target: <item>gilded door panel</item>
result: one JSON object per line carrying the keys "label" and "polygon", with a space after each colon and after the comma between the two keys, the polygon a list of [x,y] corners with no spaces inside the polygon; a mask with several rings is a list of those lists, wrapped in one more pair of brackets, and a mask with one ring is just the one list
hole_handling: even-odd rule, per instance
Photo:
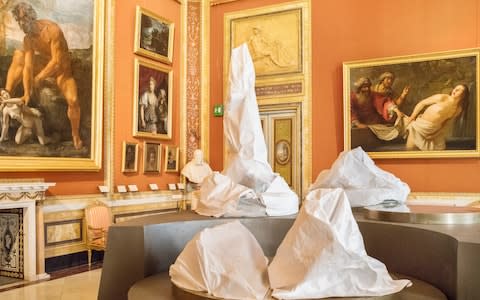
{"label": "gilded door panel", "polygon": [[301,195],[301,145],[299,137],[301,136],[300,115],[299,107],[294,105],[277,106],[271,105],[260,106],[260,116],[267,147],[269,164],[272,166],[273,171],[280,174],[294,191],[300,196]]}

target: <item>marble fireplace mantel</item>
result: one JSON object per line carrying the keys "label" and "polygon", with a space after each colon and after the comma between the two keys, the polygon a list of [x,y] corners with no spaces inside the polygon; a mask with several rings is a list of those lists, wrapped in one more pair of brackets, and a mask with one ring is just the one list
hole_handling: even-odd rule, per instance
{"label": "marble fireplace mantel", "polygon": [[44,243],[43,218],[43,212],[41,203],[45,198],[45,191],[50,187],[55,185],[55,183],[32,181],[0,182],[0,210],[4,209],[23,208],[23,221],[24,239],[23,243],[24,259],[24,280],[31,281],[50,277],[45,272]]}
{"label": "marble fireplace mantel", "polygon": [[0,200],[20,200],[19,196],[26,196],[31,193],[31,196],[26,198],[34,197],[32,195],[38,196],[42,198],[37,200],[43,200],[44,193],[49,187],[57,185],[55,183],[37,182],[1,182],[0,185]]}

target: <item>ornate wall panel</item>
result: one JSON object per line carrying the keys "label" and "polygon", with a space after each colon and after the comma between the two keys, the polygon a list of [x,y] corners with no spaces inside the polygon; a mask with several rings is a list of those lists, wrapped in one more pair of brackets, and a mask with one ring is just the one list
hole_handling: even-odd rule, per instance
{"label": "ornate wall panel", "polygon": [[186,116],[187,127],[186,134],[186,156],[188,162],[193,156],[193,152],[195,149],[200,148],[200,132],[201,120],[200,116],[201,110],[201,81],[200,77],[201,71],[201,26],[201,2],[192,2],[188,1],[188,10],[187,19],[187,74],[186,95],[187,99]]}

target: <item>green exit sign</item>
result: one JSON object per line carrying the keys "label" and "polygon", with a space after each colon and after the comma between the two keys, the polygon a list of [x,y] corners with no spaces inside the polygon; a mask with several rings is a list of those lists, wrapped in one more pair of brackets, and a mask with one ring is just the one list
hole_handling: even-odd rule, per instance
{"label": "green exit sign", "polygon": [[214,108],[213,113],[215,117],[222,117],[224,113],[224,105],[222,104],[214,104]]}

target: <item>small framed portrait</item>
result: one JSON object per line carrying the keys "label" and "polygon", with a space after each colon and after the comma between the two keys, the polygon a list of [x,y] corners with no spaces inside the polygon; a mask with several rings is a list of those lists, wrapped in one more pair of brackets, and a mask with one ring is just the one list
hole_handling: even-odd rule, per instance
{"label": "small framed portrait", "polygon": [[178,172],[179,168],[178,164],[179,160],[179,148],[175,146],[166,146],[165,155],[165,172]]}
{"label": "small framed portrait", "polygon": [[135,63],[134,104],[133,113],[134,111],[133,126],[133,136],[138,137],[144,137],[158,139],[171,139],[172,133],[172,85],[173,71],[158,64],[136,58]]}
{"label": "small framed portrait", "polygon": [[172,63],[174,30],[174,23],[166,19],[159,16],[154,13],[139,6],[136,7],[136,23],[134,53],[141,55],[170,64]]}
{"label": "small framed portrait", "polygon": [[143,167],[144,173],[159,173],[160,171],[161,159],[161,144],[155,143],[144,142],[144,146]]}
{"label": "small framed portrait", "polygon": [[122,160],[122,172],[137,172],[138,158],[138,144],[136,143],[131,143],[123,141]]}

